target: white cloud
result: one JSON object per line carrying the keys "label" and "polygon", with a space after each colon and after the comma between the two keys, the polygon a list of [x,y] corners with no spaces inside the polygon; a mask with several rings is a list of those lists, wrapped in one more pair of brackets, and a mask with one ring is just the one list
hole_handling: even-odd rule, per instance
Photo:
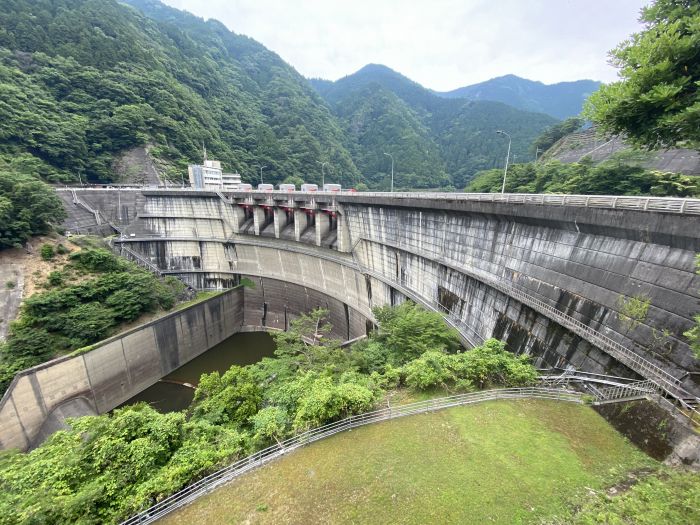
{"label": "white cloud", "polygon": [[447,90],[510,73],[547,83],[586,78],[608,81],[616,79],[616,70],[607,64],[607,52],[642,26],[637,21],[640,9],[649,0],[449,0],[356,0],[352,1],[314,0],[289,1],[277,0],[164,0],[171,6],[187,10],[200,17],[218,19],[234,32],[252,37],[277,53],[305,76],[335,79],[351,73],[368,63],[382,63],[429,88]]}

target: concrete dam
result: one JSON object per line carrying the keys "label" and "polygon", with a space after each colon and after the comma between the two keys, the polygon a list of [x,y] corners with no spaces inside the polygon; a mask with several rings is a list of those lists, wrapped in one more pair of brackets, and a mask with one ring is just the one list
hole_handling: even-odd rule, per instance
{"label": "concrete dam", "polygon": [[[114,250],[161,275],[175,275],[196,289],[231,289],[244,277],[255,281],[255,288],[239,288],[218,297],[219,303],[177,313],[153,323],[145,340],[136,334],[116,336],[83,356],[81,389],[72,388],[67,373],[47,373],[54,366],[69,367],[71,358],[63,358],[19,374],[0,406],[0,445],[27,447],[52,429],[64,409],[106,412],[211,346],[212,342],[238,331],[258,328],[285,329],[291,318],[318,305],[329,308],[336,337],[348,340],[368,332],[373,323],[371,307],[411,300],[442,313],[469,348],[493,336],[506,341],[511,352],[530,354],[539,368],[574,368],[588,372],[654,380],[671,398],[695,398],[700,392],[699,367],[684,336],[699,309],[700,278],[695,274],[695,254],[700,251],[700,201],[690,199],[506,194],[487,194],[214,192],[126,187],[57,189],[70,216],[64,225],[69,232],[109,235]],[[626,307],[633,299],[649,303],[642,315],[630,320]],[[214,331],[210,341],[194,338],[191,334]]]}

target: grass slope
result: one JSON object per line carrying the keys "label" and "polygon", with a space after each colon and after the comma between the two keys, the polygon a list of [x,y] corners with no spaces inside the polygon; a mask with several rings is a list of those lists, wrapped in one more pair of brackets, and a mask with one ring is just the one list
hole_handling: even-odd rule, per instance
{"label": "grass slope", "polygon": [[568,502],[585,488],[599,488],[615,481],[623,472],[652,465],[652,461],[631,445],[590,408],[577,405],[546,401],[498,401],[406,418],[374,425],[338,435],[305,448],[247,475],[165,519],[167,525],[198,523],[447,523],[530,523],[566,511]]}

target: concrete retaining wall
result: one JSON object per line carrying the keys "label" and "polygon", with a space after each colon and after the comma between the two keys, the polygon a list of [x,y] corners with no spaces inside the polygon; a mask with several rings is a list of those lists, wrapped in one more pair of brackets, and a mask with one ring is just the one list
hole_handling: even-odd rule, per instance
{"label": "concrete retaining wall", "polygon": [[96,348],[80,356],[59,358],[18,374],[0,402],[0,447],[27,449],[36,445],[61,426],[64,417],[108,412],[176,369],[237,332],[245,325],[284,329],[295,316],[319,306],[329,309],[334,336],[346,340],[366,334],[367,317],[338,299],[298,284],[253,276],[249,276],[256,284],[256,288],[238,288],[141,326],[100,343]]}

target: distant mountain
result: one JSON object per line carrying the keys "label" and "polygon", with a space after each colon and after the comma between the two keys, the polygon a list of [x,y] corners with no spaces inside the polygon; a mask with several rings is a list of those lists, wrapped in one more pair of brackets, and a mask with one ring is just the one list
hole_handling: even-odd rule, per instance
{"label": "distant mountain", "polygon": [[543,114],[523,111],[498,102],[451,99],[438,96],[415,82],[385,66],[370,64],[353,74],[333,82],[315,79],[309,82],[328,103],[340,121],[350,142],[346,145],[350,150],[359,169],[375,184],[385,188],[391,160],[383,152],[392,153],[395,159],[396,182],[397,186],[436,188],[449,184],[461,189],[477,171],[503,165],[508,140],[495,132],[501,128],[513,136],[512,154],[523,160],[529,155],[529,146],[542,131],[556,122],[554,118]]}
{"label": "distant mountain", "polygon": [[575,116],[581,112],[585,99],[601,85],[599,81],[587,80],[581,80],[570,82],[564,82],[548,85],[535,81],[528,80],[514,75],[506,75],[476,84],[463,87],[447,92],[433,92],[437,95],[446,98],[464,98],[472,100],[485,100],[501,102],[523,110],[545,113],[559,119]]}

